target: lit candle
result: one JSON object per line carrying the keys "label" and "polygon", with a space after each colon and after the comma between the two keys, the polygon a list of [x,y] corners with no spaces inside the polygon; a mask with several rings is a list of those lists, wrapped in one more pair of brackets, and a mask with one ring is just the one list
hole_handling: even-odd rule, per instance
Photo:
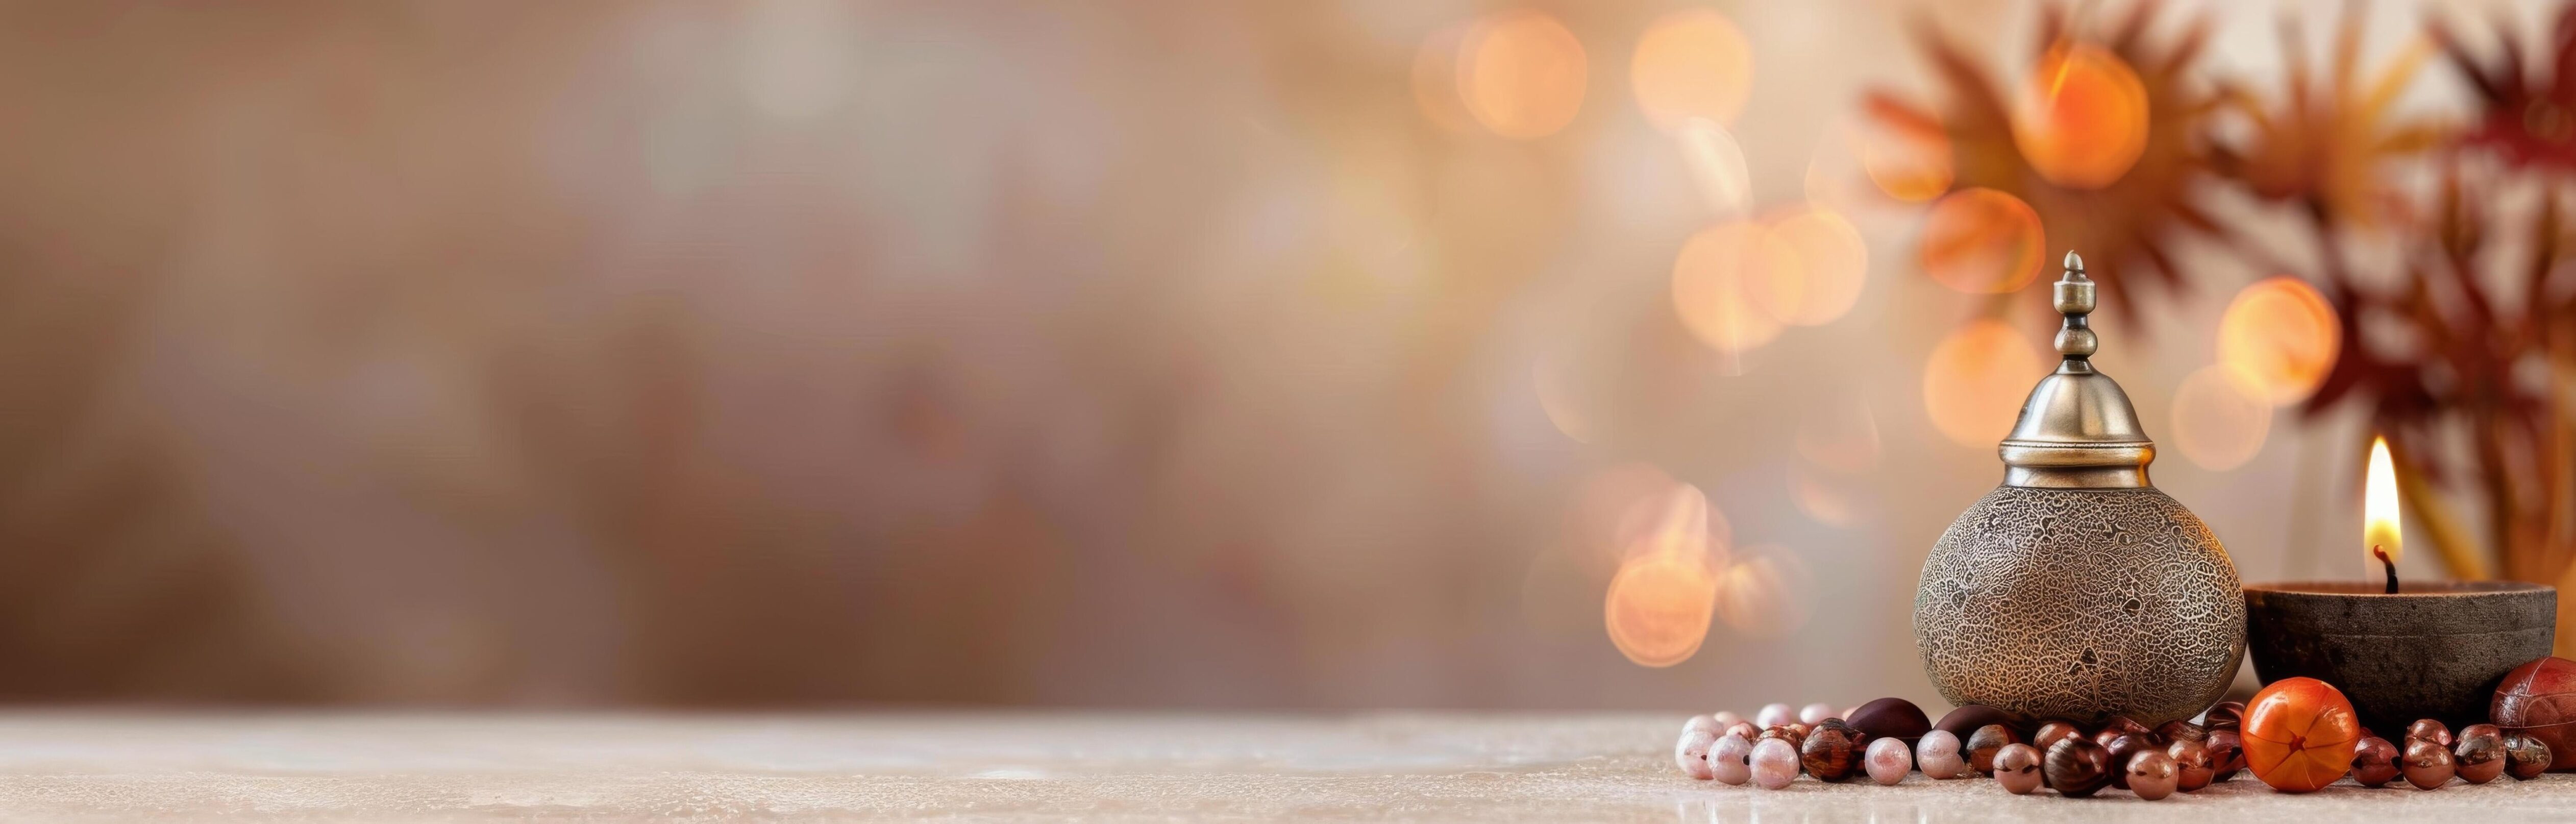
{"label": "lit candle", "polygon": [[2386,572],[2386,593],[2393,594],[2399,589],[2394,565],[2402,555],[2400,511],[2397,486],[2393,465],[2385,437],[2376,437],[2370,452],[2366,477],[2365,500],[2364,548],[2366,554],[2377,559]]}

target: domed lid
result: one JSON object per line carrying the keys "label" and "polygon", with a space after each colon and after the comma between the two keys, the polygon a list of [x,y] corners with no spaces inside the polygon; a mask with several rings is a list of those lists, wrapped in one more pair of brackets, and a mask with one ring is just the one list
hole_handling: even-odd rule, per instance
{"label": "domed lid", "polygon": [[2064,359],[2057,370],[2040,381],[2024,404],[2014,429],[2000,444],[2000,454],[2007,467],[2005,485],[2020,487],[2080,488],[2132,488],[2150,486],[2145,469],[2154,457],[2154,447],[2139,425],[2133,405],[2116,382],[2095,370],[2088,360],[2099,345],[2086,317],[2095,307],[2095,284],[2086,276],[2080,257],[2070,251],[2065,259],[2065,274],[2054,286],[2055,307],[2066,316],[2054,343]]}

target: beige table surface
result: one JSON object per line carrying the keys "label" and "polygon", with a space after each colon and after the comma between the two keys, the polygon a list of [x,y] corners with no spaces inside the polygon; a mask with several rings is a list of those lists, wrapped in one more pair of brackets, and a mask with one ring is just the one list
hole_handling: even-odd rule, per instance
{"label": "beige table surface", "polygon": [[2147,803],[2121,792],[2090,800],[2010,796],[1987,780],[1825,785],[1806,779],[1778,792],[1687,780],[1669,756],[1678,716],[1377,714],[1341,716],[1207,716],[1079,714],[577,715],[19,712],[0,715],[0,820],[599,821],[652,820],[1497,820],[1699,822],[1862,821],[2254,821],[2293,824],[2327,821],[2576,821],[2576,775],[2421,791],[2340,786],[2307,797],[2272,794],[2248,777],[2195,794]]}

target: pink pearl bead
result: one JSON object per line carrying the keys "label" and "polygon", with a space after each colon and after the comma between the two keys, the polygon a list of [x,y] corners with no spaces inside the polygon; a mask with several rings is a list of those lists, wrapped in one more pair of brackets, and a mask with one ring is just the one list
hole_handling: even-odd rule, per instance
{"label": "pink pearl bead", "polygon": [[1829,704],[1820,702],[1808,705],[1800,710],[1799,719],[1802,723],[1813,725],[1835,716],[1836,708]]}
{"label": "pink pearl bead", "polygon": [[1785,703],[1773,703],[1765,706],[1758,712],[1755,722],[1758,727],[1767,728],[1785,725],[1796,721],[1795,710]]}
{"label": "pink pearl bead", "polygon": [[1743,720],[1741,716],[1731,711],[1720,711],[1713,714],[1712,718],[1716,729],[1722,731]]}
{"label": "pink pearl bead", "polygon": [[1675,754],[1676,764],[1690,777],[1700,780],[1708,780],[1714,777],[1706,757],[1717,737],[1713,732],[1703,729],[1686,729],[1677,743]]}
{"label": "pink pearl bead", "polygon": [[1954,734],[1941,730],[1934,730],[1922,736],[1916,748],[1916,762],[1927,777],[1938,779],[1958,778],[1967,773],[1968,767],[1960,752],[1960,743]]}
{"label": "pink pearl bead", "polygon": [[1742,785],[1751,778],[1749,758],[1754,746],[1752,741],[1739,736],[1721,736],[1708,752],[1706,760],[1716,780],[1731,785]]}
{"label": "pink pearl bead", "polygon": [[1715,734],[1723,730],[1727,726],[1718,722],[1710,715],[1698,715],[1686,720],[1683,732],[1686,734],[1694,730],[1705,730]]}
{"label": "pink pearl bead", "polygon": [[1882,737],[1870,742],[1865,752],[1865,767],[1872,779],[1883,785],[1899,784],[1912,768],[1912,757],[1904,741],[1896,738]]}
{"label": "pink pearl bead", "polygon": [[1753,779],[1762,787],[1775,790],[1785,788],[1797,778],[1801,768],[1798,750],[1785,740],[1775,738],[1764,740],[1755,745],[1751,752],[1750,766]]}
{"label": "pink pearl bead", "polygon": [[2044,782],[2041,759],[2038,750],[2027,744],[2014,743],[2002,747],[1996,754],[1993,761],[1994,777],[1998,783],[2013,794],[2028,794],[2037,790]]}
{"label": "pink pearl bead", "polygon": [[2178,776],[2173,762],[2165,752],[2150,749],[2136,753],[2127,767],[2127,782],[2131,791],[2143,800],[2157,800],[2170,796],[2178,788]]}

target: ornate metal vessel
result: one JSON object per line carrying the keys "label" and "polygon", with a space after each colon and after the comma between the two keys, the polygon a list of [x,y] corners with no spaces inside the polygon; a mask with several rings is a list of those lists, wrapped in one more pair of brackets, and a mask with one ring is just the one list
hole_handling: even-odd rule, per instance
{"label": "ornate metal vessel", "polygon": [[2245,606],[2237,574],[2221,543],[2199,518],[2147,480],[2154,449],[2123,390],[2088,362],[2099,343],[2086,318],[2095,307],[2095,287],[2071,252],[2053,297],[2065,321],[2054,342],[2063,359],[2056,372],[2040,379],[1999,451],[2007,469],[2002,485],[1971,505],[1943,534],[1924,564],[1914,611],[1915,635],[1929,678],[1953,704],[1982,704],[2030,716],[2097,723],[2117,714],[2151,725],[2190,716],[2217,700],[2234,677],[2245,649]]}

